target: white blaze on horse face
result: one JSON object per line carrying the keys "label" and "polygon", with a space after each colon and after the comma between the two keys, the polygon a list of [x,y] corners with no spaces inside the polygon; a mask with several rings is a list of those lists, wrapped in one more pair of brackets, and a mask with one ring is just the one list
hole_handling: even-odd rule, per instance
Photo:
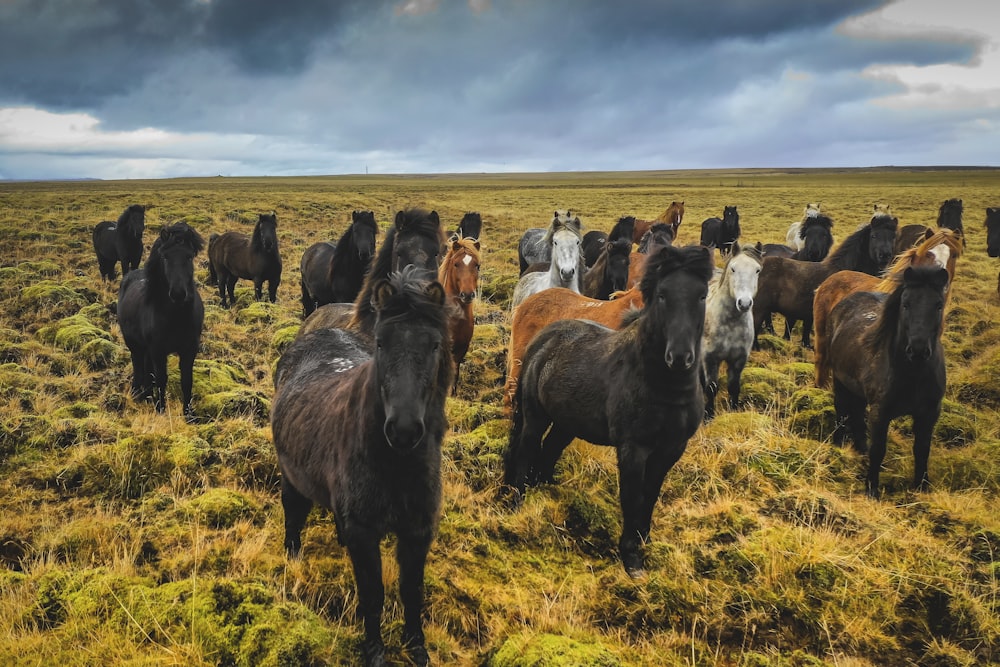
{"label": "white blaze on horse face", "polygon": [[466,255],[463,259],[463,261],[464,265],[468,266],[473,260],[472,256],[470,255]]}
{"label": "white blaze on horse face", "polygon": [[950,249],[946,244],[942,243],[930,249],[931,256],[933,256],[935,265],[941,268],[947,268],[947,265],[950,258]]}

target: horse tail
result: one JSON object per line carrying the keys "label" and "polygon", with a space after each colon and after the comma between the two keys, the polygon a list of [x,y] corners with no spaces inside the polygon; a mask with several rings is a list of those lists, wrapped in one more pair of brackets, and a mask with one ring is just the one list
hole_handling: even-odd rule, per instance
{"label": "horse tail", "polygon": [[208,247],[209,277],[207,284],[211,286],[216,286],[218,283],[217,271],[212,258],[212,249],[215,243],[220,236],[218,233],[212,233],[209,237]]}
{"label": "horse tail", "polygon": [[521,435],[524,425],[522,403],[523,382],[518,382],[511,400],[512,422],[508,446],[504,455],[504,484],[519,490],[519,484],[523,484],[523,480],[517,480],[518,462]]}

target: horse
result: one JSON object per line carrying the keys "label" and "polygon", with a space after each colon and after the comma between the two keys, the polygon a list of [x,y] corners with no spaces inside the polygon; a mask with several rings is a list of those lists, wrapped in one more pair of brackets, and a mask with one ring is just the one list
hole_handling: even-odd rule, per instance
{"label": "horse", "polygon": [[482,228],[482,221],[481,214],[477,212],[468,212],[465,213],[458,226],[454,235],[461,239],[469,238],[477,240],[481,238]]}
{"label": "horse", "polygon": [[590,297],[607,300],[611,293],[627,289],[630,255],[632,251],[634,217],[626,216],[619,219],[611,231],[601,254],[597,260],[584,275],[581,293]]}
{"label": "horse", "polygon": [[308,317],[317,307],[330,303],[352,302],[358,295],[365,275],[375,251],[378,228],[373,211],[352,211],[352,222],[336,243],[324,242],[315,243],[305,250],[300,262],[300,282],[304,317]]}
{"label": "horse", "polygon": [[710,284],[705,309],[705,327],[702,344],[704,359],[706,385],[705,392],[705,419],[712,419],[715,414],[715,400],[718,390],[717,382],[720,365],[724,361],[727,367],[727,384],[730,409],[737,410],[740,391],[741,374],[749,357],[754,337],[752,306],[762,265],[761,251],[753,246],[740,246],[735,242],[719,277]]}
{"label": "horse", "polygon": [[807,203],[804,211],[802,220],[795,222],[790,225],[786,235],[786,245],[793,248],[795,251],[802,250],[805,240],[804,236],[801,233],[802,225],[810,218],[817,217],[821,212],[821,203]]}
{"label": "horse", "polygon": [[436,276],[444,238],[438,213],[417,208],[398,211],[390,228],[363,281],[361,289],[353,303],[330,303],[318,308],[303,323],[298,335],[302,335],[318,328],[347,328],[357,331],[367,338],[372,338],[376,316],[372,303],[373,289],[379,280],[412,264],[429,278]]}
{"label": "horse", "polygon": [[636,251],[630,254],[629,263],[629,274],[627,286],[631,288],[636,286],[640,283],[644,270],[646,257],[660,247],[672,245],[676,235],[676,228],[669,224],[657,222],[653,224],[643,236]]}
{"label": "horse", "polygon": [[682,222],[684,211],[684,201],[678,202],[673,200],[665,211],[659,216],[653,220],[636,219],[633,235],[633,242],[638,244],[649,229],[656,223],[664,223],[672,227],[673,235],[674,239]]}
{"label": "horse", "polygon": [[138,268],[142,257],[146,206],[134,204],[125,209],[116,222],[106,221],[99,222],[92,231],[93,243],[102,279],[110,281],[116,278],[115,264],[120,261],[123,277],[133,270]]}
{"label": "horse", "polygon": [[424,568],[441,514],[441,446],[447,423],[444,409],[453,369],[448,342],[445,293],[440,284],[424,282],[425,272],[410,267],[372,286],[376,316],[374,349],[352,332],[336,329],[319,329],[296,339],[279,359],[271,418],[274,445],[281,474],[281,495],[285,529],[284,546],[288,556],[297,557],[301,549],[301,533],[313,503],[333,511],[338,541],[347,548],[357,585],[359,613],[363,618],[365,634],[362,650],[366,664],[385,665],[385,649],[380,632],[384,599],[380,542],[390,531],[396,535],[400,588],[404,617],[403,640],[414,663],[429,664],[422,625]]}
{"label": "horse", "polygon": [[950,287],[954,278],[957,259],[962,253],[960,237],[950,229],[942,228],[936,231],[927,228],[923,241],[900,254],[881,278],[854,271],[839,271],[826,278],[816,290],[813,302],[813,320],[816,332],[815,345],[815,385],[820,388],[826,388],[830,373],[828,354],[829,341],[828,320],[834,307],[850,293],[863,291],[878,292],[892,292],[897,287],[906,268],[913,266],[936,266],[947,269],[949,278],[946,299],[950,296]]}
{"label": "horse", "polygon": [[123,278],[118,292],[117,315],[121,331],[130,353],[133,367],[132,397],[144,400],[152,398],[158,413],[165,410],[168,354],[175,353],[179,356],[180,380],[184,414],[189,417],[193,414],[191,407],[194,360],[199,347],[204,317],[204,306],[194,281],[194,258],[205,247],[202,237],[184,222],[179,222],[162,229],[143,267],[131,272]]}
{"label": "horse", "polygon": [[209,269],[209,285],[218,285],[222,308],[233,306],[235,284],[240,278],[253,280],[256,301],[263,298],[263,282],[268,282],[268,301],[275,303],[277,290],[281,280],[282,262],[278,245],[276,212],[260,214],[251,236],[230,230],[220,235],[211,234],[208,245]]}
{"label": "horse", "polygon": [[[1000,208],[994,207],[986,208],[986,214],[985,225],[987,232],[987,253],[989,257],[1000,257]],[[1000,296],[1000,275],[998,275],[998,296]]]}
{"label": "horse", "polygon": [[573,218],[570,210],[556,210],[553,215],[553,219],[548,229],[544,228],[530,228],[523,233],[518,245],[519,275],[523,275],[532,264],[551,262],[551,246],[546,239],[548,232],[557,221],[567,222]]}
{"label": "horse", "polygon": [[452,237],[451,245],[439,268],[438,281],[444,287],[447,302],[451,309],[449,320],[449,328],[451,343],[451,353],[455,364],[454,381],[452,385],[452,395],[456,395],[459,378],[460,367],[467,353],[474,329],[473,301],[477,292],[480,266],[480,241],[476,238],[464,238]]}
{"label": "horse", "polygon": [[[905,268],[900,283],[892,293],[857,292],[843,299],[831,312],[829,321],[830,335],[829,358],[834,380],[834,401],[838,422],[833,438],[842,443],[849,432],[856,451],[870,455],[865,492],[874,499],[879,496],[879,474],[886,450],[887,432],[890,420],[908,414],[913,419],[914,487],[926,490],[929,485],[927,464],[933,430],[939,416],[946,383],[945,363],[940,339],[943,327],[943,310],[948,279],[948,270],[935,266]],[[868,448],[866,430],[870,432],[872,445]]]}
{"label": "horse", "polygon": [[581,248],[584,258],[584,264],[589,269],[595,264],[604,249],[609,237],[607,233],[597,230],[592,230],[587,232],[583,235]]}
{"label": "horse", "polygon": [[961,236],[963,241],[963,249],[966,244],[962,219],[963,213],[963,199],[953,198],[944,201],[940,207],[937,222],[937,227],[951,229]]}
{"label": "horse", "polygon": [[701,245],[719,249],[720,253],[729,254],[732,245],[740,236],[739,214],[736,206],[725,206],[722,218],[713,217],[705,219],[702,224],[700,241]]}
{"label": "horse", "polygon": [[511,306],[515,308],[528,296],[549,287],[566,287],[577,292],[581,291],[582,278],[585,272],[581,250],[581,224],[578,217],[570,220],[563,220],[557,217],[553,219],[549,229],[545,236],[545,242],[551,249],[551,260],[547,272],[525,272],[520,278],[513,291]]}
{"label": "horse", "polygon": [[704,411],[701,343],[705,320],[705,297],[714,268],[710,249],[698,246],[676,248],[667,246],[650,257],[641,287],[644,308],[625,327],[616,331],[587,320],[563,320],[547,326],[528,346],[514,399],[513,423],[505,456],[504,483],[515,491],[515,499],[522,498],[528,484],[552,481],[558,457],[576,436],[594,444],[617,447],[621,506],[624,521],[618,549],[626,572],[635,578],[645,572],[641,544],[648,538],[652,513],[665,476],[680,457],[688,441],[702,422]]}
{"label": "horse", "polygon": [[[816,289],[829,275],[842,270],[852,270],[877,275],[891,259],[898,222],[896,218],[879,215],[850,235],[829,255],[821,262],[807,262],[777,257],[768,257],[764,259],[753,309],[755,337],[762,331],[762,323],[774,312],[782,313],[788,321],[802,320],[802,346],[810,347],[813,311],[813,295]],[[786,327],[786,335],[790,340],[790,327]],[[759,345],[755,339],[755,348]]]}
{"label": "horse", "polygon": [[504,397],[505,408],[510,408],[520,373],[525,350],[536,334],[550,323],[565,319],[586,319],[615,330],[622,326],[626,315],[633,310],[641,309],[643,304],[641,290],[636,286],[609,301],[591,298],[564,288],[554,287],[529,296],[514,312],[511,325],[507,356],[507,376]]}

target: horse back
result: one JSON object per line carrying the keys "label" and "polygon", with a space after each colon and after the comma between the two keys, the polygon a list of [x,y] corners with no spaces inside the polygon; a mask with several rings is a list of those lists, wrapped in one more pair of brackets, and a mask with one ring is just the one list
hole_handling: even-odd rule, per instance
{"label": "horse back", "polygon": [[354,303],[330,303],[321,306],[308,316],[300,329],[298,337],[321,329],[348,328],[354,313]]}
{"label": "horse back", "polygon": [[118,260],[118,256],[115,231],[117,226],[115,222],[111,221],[101,221],[94,228],[92,236],[95,250],[101,258]]}
{"label": "horse back", "polygon": [[871,397],[873,385],[882,385],[888,381],[887,372],[888,360],[885,354],[872,354],[864,344],[867,335],[874,327],[888,294],[871,292],[856,292],[843,298],[829,313],[826,329],[829,337],[828,353],[828,364],[832,370],[834,378],[858,396]]}
{"label": "horse back", "polygon": [[301,280],[306,286],[315,301],[321,305],[335,301],[331,280],[333,269],[333,260],[336,248],[335,244],[326,241],[313,244],[306,249],[300,261]]}
{"label": "horse back", "polygon": [[215,266],[217,271],[222,270],[239,278],[247,279],[254,278],[256,271],[253,262],[253,255],[250,245],[252,240],[248,235],[233,231],[228,231],[210,240],[208,250],[209,260]]}
{"label": "horse back", "polygon": [[754,312],[779,312],[802,319],[811,317],[815,289],[831,274],[832,269],[822,262],[809,262],[780,257],[764,257],[758,283],[758,290],[754,302]]}

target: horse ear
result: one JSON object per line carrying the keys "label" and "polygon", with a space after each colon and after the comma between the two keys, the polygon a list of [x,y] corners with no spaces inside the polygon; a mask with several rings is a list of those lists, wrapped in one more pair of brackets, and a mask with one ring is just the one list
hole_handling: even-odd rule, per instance
{"label": "horse ear", "polygon": [[740,252],[741,248],[737,241],[733,241],[731,245],[730,253],[729,254],[733,256],[737,255]]}
{"label": "horse ear", "polygon": [[477,251],[481,249],[480,242],[480,240],[479,239],[475,239],[473,242],[475,247]]}
{"label": "horse ear", "polygon": [[394,224],[397,229],[401,228],[402,225],[405,219],[404,211],[399,210],[396,215],[394,220]]}
{"label": "horse ear", "polygon": [[931,238],[935,233],[933,229],[929,227],[927,227],[923,236],[925,240],[927,240]]}
{"label": "horse ear", "polygon": [[436,210],[432,210],[429,215],[429,219],[433,221],[435,223],[439,225],[440,225],[440,219],[438,214]]}
{"label": "horse ear", "polygon": [[382,308],[389,298],[395,295],[397,290],[388,279],[381,279],[376,284],[373,290],[372,305],[377,309]]}
{"label": "horse ear", "polygon": [[461,247],[460,239],[457,234],[453,234],[450,239],[452,246],[452,251],[458,251]]}
{"label": "horse ear", "polygon": [[160,239],[166,241],[170,236],[170,232],[168,226],[161,227],[160,235]]}
{"label": "horse ear", "polygon": [[445,289],[436,281],[428,284],[425,290],[426,295],[430,298],[430,300],[439,305],[443,305],[445,302]]}

